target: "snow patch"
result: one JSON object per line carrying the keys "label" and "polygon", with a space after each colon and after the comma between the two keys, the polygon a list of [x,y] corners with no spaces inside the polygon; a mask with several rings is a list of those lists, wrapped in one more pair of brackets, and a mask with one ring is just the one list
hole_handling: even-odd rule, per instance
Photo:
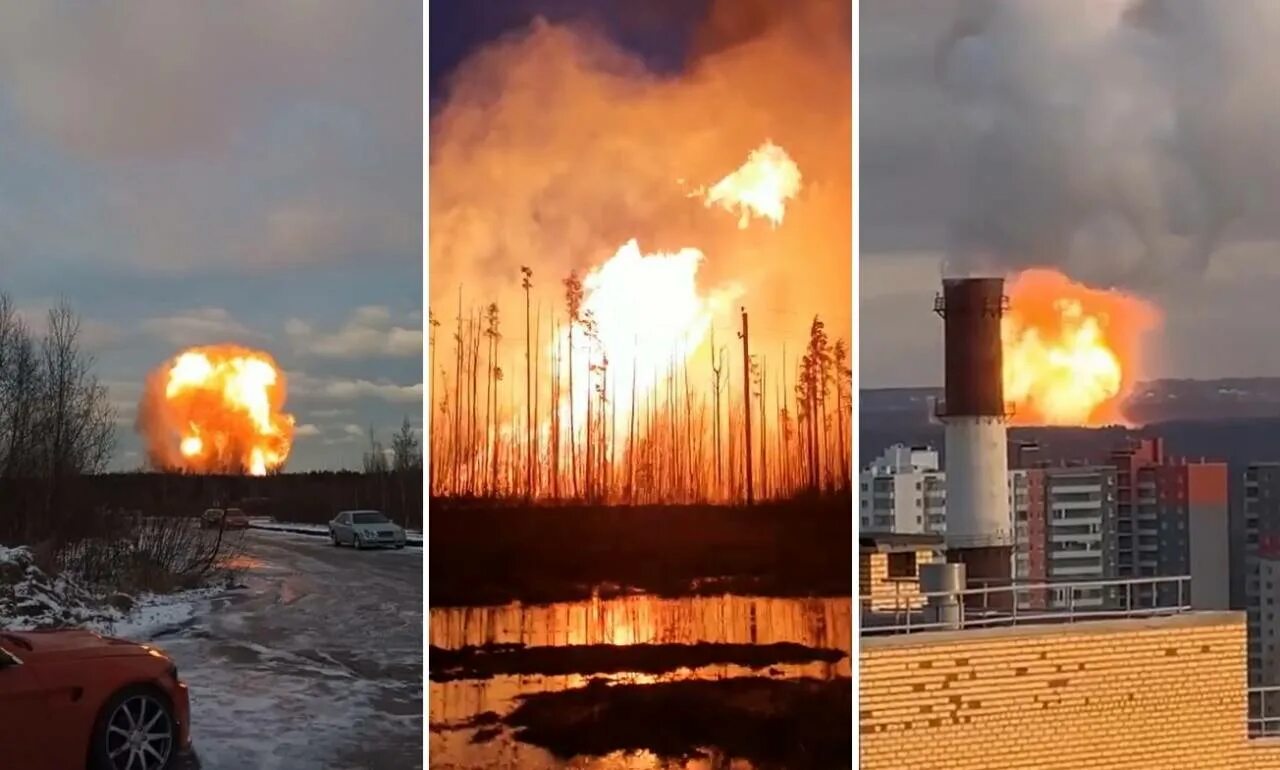
{"label": "snow patch", "polygon": [[[300,534],[311,536],[329,536],[329,528],[327,524],[298,523],[281,522],[273,520],[250,519],[250,529],[272,532]],[[412,545],[422,545],[422,530],[405,530],[406,543]]]}
{"label": "snow patch", "polygon": [[77,583],[62,576],[51,577],[35,565],[31,550],[25,547],[9,548],[0,547],[0,629],[23,630],[112,623],[122,618],[122,611],[96,596]]}
{"label": "snow patch", "polygon": [[179,627],[195,618],[209,598],[222,590],[215,588],[203,588],[162,595],[148,593],[135,596],[119,593],[103,596],[90,591],[76,581],[64,575],[50,576],[38,567],[28,547],[0,547],[0,630],[26,630],[71,627],[80,627],[106,634],[147,642],[166,630]]}

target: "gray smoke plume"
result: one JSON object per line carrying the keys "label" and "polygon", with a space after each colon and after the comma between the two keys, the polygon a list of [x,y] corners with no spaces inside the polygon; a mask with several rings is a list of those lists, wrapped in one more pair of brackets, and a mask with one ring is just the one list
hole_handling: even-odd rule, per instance
{"label": "gray smoke plume", "polygon": [[1274,50],[1280,39],[1280,3],[1269,0],[1091,0],[1087,2],[1027,2],[1020,0],[973,2],[938,49],[936,67],[939,80],[958,105],[954,149],[967,163],[965,197],[952,224],[948,272],[959,274],[1042,265],[1062,267],[1082,279],[1148,289],[1169,278],[1201,275],[1224,236],[1249,237],[1270,224],[1280,189],[1280,68]]}

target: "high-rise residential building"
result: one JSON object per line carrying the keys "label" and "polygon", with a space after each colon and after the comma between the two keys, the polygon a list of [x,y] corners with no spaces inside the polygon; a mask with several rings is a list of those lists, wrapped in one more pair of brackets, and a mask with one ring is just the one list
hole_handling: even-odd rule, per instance
{"label": "high-rise residential building", "polygon": [[1036,505],[1033,486],[1038,476],[1036,471],[1012,468],[1009,472],[1010,508],[1014,521],[1015,542],[1013,575],[1016,582],[1043,582],[1042,563],[1036,561],[1036,546],[1040,537],[1042,524],[1038,525],[1032,512]]}
{"label": "high-rise residential building", "polygon": [[[1044,466],[1009,470],[1009,507],[1015,539],[1012,575],[1021,584],[1192,575],[1191,595],[1180,599],[1202,609],[1227,609],[1230,598],[1229,526],[1226,464],[1217,462],[1192,462],[1166,455],[1161,439],[1146,439],[1113,451],[1104,464]],[[896,445],[862,471],[859,522],[866,533],[942,535],[946,533],[946,475],[933,448]],[[1020,599],[1035,606],[1097,605],[1107,602],[1121,606],[1179,601],[1177,596],[1153,597],[1151,585],[1134,585],[1123,595],[1110,596],[1078,589],[1071,594],[1050,591],[1028,594]],[[1267,531],[1280,540],[1280,466],[1276,466],[1272,507]],[[1159,590],[1176,591],[1178,587],[1170,582]],[[1263,504],[1256,499],[1248,508],[1257,511]],[[1257,611],[1251,615],[1251,629],[1257,624]],[[1256,573],[1251,583],[1254,596],[1257,592]]]}
{"label": "high-rise residential building", "polygon": [[1270,684],[1280,683],[1280,662],[1276,658],[1280,629],[1276,624],[1276,614],[1280,612],[1280,578],[1276,574],[1280,569],[1280,463],[1262,462],[1249,465],[1244,473],[1243,526],[1234,532],[1233,565],[1243,592],[1243,608],[1237,600],[1235,606],[1246,610],[1247,618],[1250,677],[1254,680]]}
{"label": "high-rise residential building", "polygon": [[[1044,519],[1045,582],[1075,582],[1104,579],[1115,576],[1115,565],[1107,552],[1106,545],[1115,526],[1115,469],[1107,466],[1068,466],[1046,469],[1042,471]],[[1088,590],[1069,596],[1059,590],[1049,594],[1053,606],[1064,606],[1072,602],[1089,606],[1102,604],[1104,598],[1100,590]]]}
{"label": "high-rise residential building", "polygon": [[945,529],[945,506],[944,477],[940,469],[938,452],[930,447],[893,445],[860,473],[860,523],[862,532],[907,534],[938,533]]}
{"label": "high-rise residential building", "polygon": [[[937,449],[925,446],[893,445],[860,473],[860,529],[866,533],[924,534],[946,534],[946,474],[941,468]],[[1026,471],[1016,470],[1009,473],[1010,511],[1026,509]]]}
{"label": "high-rise residential building", "polygon": [[1280,541],[1268,535],[1267,540],[1260,542],[1253,566],[1258,582],[1255,606],[1249,608],[1248,630],[1249,668],[1251,682],[1256,684],[1273,685],[1280,683],[1280,589]]}
{"label": "high-rise residential building", "polygon": [[[1116,468],[1116,534],[1114,549],[1117,577],[1149,577],[1190,574],[1192,595],[1183,599],[1201,609],[1228,609],[1230,601],[1230,566],[1228,492],[1228,469],[1225,463],[1172,458],[1165,453],[1162,439],[1146,439],[1113,452],[1111,458]],[[1136,589],[1137,602],[1150,600],[1150,587]]]}

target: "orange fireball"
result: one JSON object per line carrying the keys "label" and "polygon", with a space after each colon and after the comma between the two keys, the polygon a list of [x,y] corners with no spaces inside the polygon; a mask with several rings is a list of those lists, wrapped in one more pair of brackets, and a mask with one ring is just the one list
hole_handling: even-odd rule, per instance
{"label": "orange fireball", "polygon": [[269,353],[228,344],[187,349],[151,373],[139,409],[138,429],[148,443],[148,452],[152,465],[161,469],[205,473],[245,473],[261,475],[281,468],[289,455],[295,419],[282,411],[286,395],[285,376]]}
{"label": "orange fireball", "polygon": [[783,148],[767,140],[764,144],[751,152],[747,161],[739,168],[722,179],[703,194],[704,204],[708,207],[715,205],[739,214],[738,228],[746,229],[752,217],[767,219],[776,227],[782,223],[785,213],[786,201],[796,196],[800,190],[802,178],[799,168]]}
{"label": "orange fireball", "polygon": [[1097,290],[1072,281],[1063,274],[1050,270],[1028,270],[1015,277],[1009,286],[1010,308],[1002,324],[1005,398],[1014,405],[1013,422],[1023,424],[1068,425],[1100,425],[1124,421],[1120,408],[1137,378],[1143,337],[1160,322],[1157,308],[1142,299],[1114,290]]}
{"label": "orange fireball", "polygon": [[[704,294],[697,285],[696,275],[704,255],[695,248],[686,248],[674,253],[644,253],[634,238],[622,246],[611,258],[588,273],[582,281],[581,319],[552,343],[552,355],[571,346],[578,353],[574,361],[572,406],[564,402],[561,409],[574,408],[574,416],[586,413],[594,378],[606,378],[607,397],[620,414],[629,414],[633,392],[643,394],[680,367],[679,363],[699,348],[711,328],[713,317],[727,309],[743,290],[737,284],[729,284]],[[655,298],[661,298],[661,312],[655,312]]]}

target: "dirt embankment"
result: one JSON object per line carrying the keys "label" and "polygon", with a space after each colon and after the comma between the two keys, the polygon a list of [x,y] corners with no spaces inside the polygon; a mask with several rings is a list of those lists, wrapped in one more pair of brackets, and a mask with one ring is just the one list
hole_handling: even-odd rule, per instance
{"label": "dirt embankment", "polygon": [[761,504],[753,507],[701,505],[673,506],[550,506],[432,500],[429,519],[430,606],[501,604],[517,600],[529,602],[571,601],[585,598],[602,586],[667,595],[732,592],[782,596],[847,596],[851,594],[853,500],[847,496]]}
{"label": "dirt embankment", "polygon": [[531,675],[606,674],[624,672],[659,674],[711,665],[737,665],[761,671],[775,665],[820,662],[835,663],[846,656],[841,650],[813,648],[793,643],[737,644],[699,643],[695,644],[581,645],[564,647],[527,647],[523,645],[489,645],[451,650],[432,646],[429,653],[431,681],[442,682],[469,679],[484,679],[502,675]]}
{"label": "dirt embankment", "polygon": [[[850,679],[780,681],[763,678],[741,678],[721,681],[685,681],[646,685],[608,685],[597,679],[583,688],[527,696],[502,722],[520,741],[537,745],[562,758],[585,755],[602,756],[615,751],[648,750],[665,757],[705,756],[710,745],[723,757],[749,759],[756,767],[821,768],[826,770],[852,766],[852,684]],[[476,738],[483,740],[497,735],[501,728],[492,727]]]}

